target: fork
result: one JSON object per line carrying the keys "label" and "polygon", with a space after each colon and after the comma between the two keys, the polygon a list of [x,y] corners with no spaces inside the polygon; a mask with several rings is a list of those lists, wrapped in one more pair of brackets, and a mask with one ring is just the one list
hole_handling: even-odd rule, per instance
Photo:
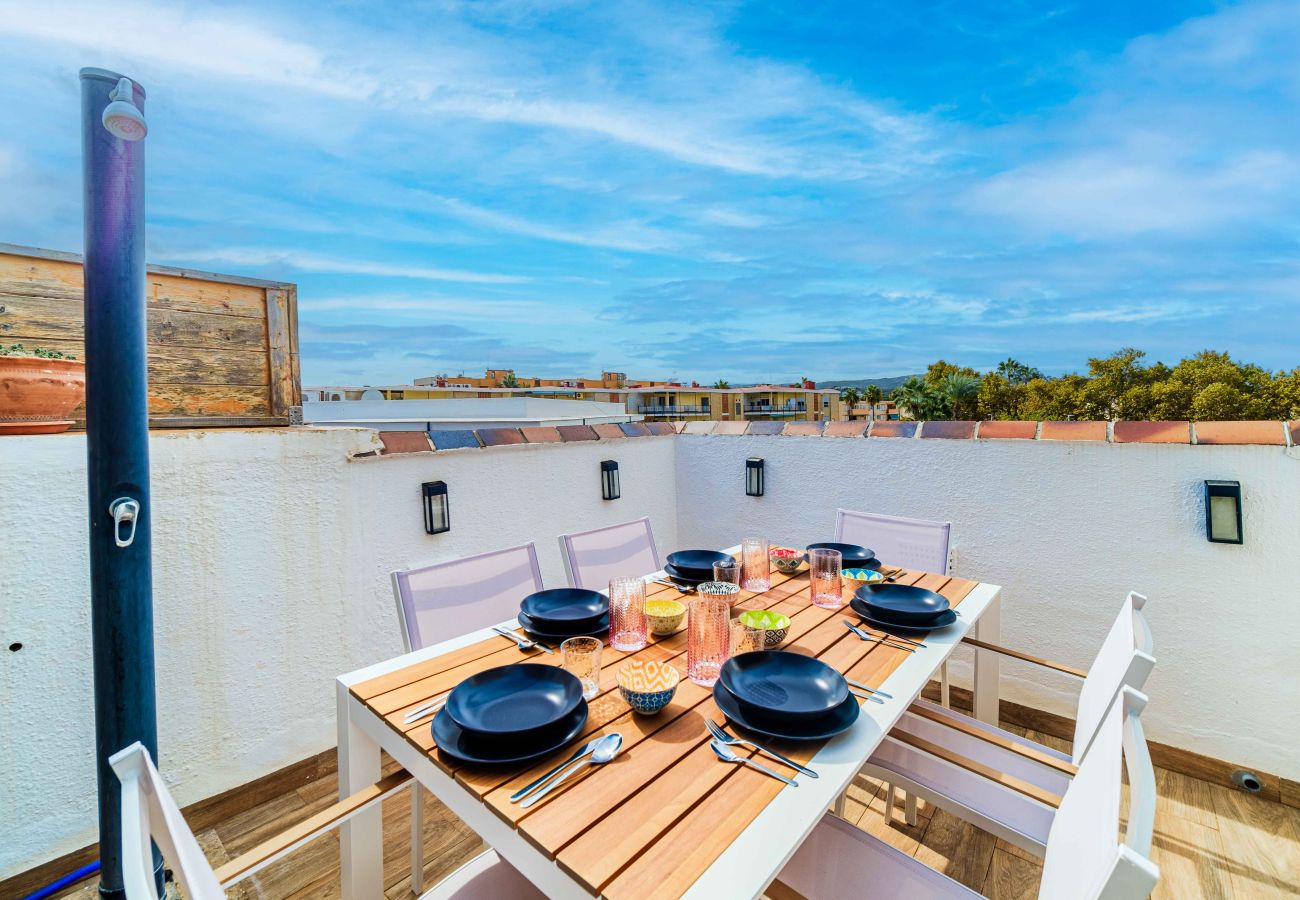
{"label": "fork", "polygon": [[406,714],[404,721],[408,725],[425,717],[431,713],[435,713],[445,704],[450,692],[436,698],[432,701]]}
{"label": "fork", "polygon": [[865,691],[872,694],[877,694],[887,699],[893,699],[892,695],[879,689],[871,687],[865,684],[846,678],[846,683],[859,690]]}
{"label": "fork", "polygon": [[548,653],[554,653],[553,649],[544,643],[527,639],[520,636],[515,632],[503,628],[498,626],[494,626],[490,629],[497,634],[515,641],[519,649],[524,650],[535,648],[540,649]]}
{"label": "fork", "polygon": [[844,625],[862,640],[872,642],[880,643],[895,649],[902,649],[910,652],[914,652],[915,648],[906,644],[891,643],[889,639],[893,636],[881,637],[869,633],[862,630],[849,620],[843,620]]}
{"label": "fork", "polygon": [[786,784],[795,787],[799,786],[796,782],[748,758],[739,756],[726,744],[716,739],[710,742],[710,747],[718,758],[724,761],[744,764],[756,769],[761,772]]}
{"label": "fork", "polygon": [[819,777],[816,772],[789,759],[773,751],[767,749],[751,741],[731,735],[711,720],[707,720],[706,724],[710,732],[717,740],[729,745],[748,746],[814,779]]}

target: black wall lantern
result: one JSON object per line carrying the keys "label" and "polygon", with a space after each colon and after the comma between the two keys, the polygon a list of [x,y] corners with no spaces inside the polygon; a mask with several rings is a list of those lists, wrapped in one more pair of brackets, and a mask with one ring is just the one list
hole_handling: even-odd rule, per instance
{"label": "black wall lantern", "polygon": [[748,458],[746,462],[746,476],[745,483],[747,496],[763,496],[765,487],[764,458]]}
{"label": "black wall lantern", "polygon": [[448,493],[445,482],[437,481],[422,484],[422,493],[424,508],[424,519],[426,533],[432,535],[448,532],[450,528]]}
{"label": "black wall lantern", "polygon": [[620,486],[619,467],[617,462],[612,460],[605,460],[600,463],[602,495],[603,499],[608,501],[617,499],[621,497]]}
{"label": "black wall lantern", "polygon": [[1221,543],[1242,544],[1243,538],[1240,483],[1236,481],[1216,481],[1208,480],[1204,482],[1205,498],[1205,513],[1206,535],[1208,541]]}

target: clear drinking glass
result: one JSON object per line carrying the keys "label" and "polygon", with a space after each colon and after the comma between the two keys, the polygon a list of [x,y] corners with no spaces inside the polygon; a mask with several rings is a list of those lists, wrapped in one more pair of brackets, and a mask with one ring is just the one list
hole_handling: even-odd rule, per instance
{"label": "clear drinking glass", "polygon": [[696,595],[688,604],[687,676],[695,683],[710,688],[717,680],[721,667],[730,656],[731,633],[730,606],[740,589],[734,584],[719,582],[705,582],[698,586]]}
{"label": "clear drinking glass", "polygon": [[621,651],[636,651],[646,646],[648,638],[648,623],[645,611],[645,582],[636,577],[620,577],[612,579],[609,583],[610,628],[609,633],[610,646]]}
{"label": "clear drinking glass", "polygon": [[561,645],[562,659],[562,667],[580,680],[584,698],[589,700],[595,697],[599,689],[601,658],[603,643],[598,639],[591,637],[574,637],[563,641]]}
{"label": "clear drinking glass", "polygon": [[769,590],[771,584],[770,577],[770,543],[764,538],[746,538],[742,543],[741,557],[743,569],[741,585],[747,591],[761,593]]}
{"label": "clear drinking glass", "polygon": [[764,629],[747,624],[742,616],[732,620],[730,633],[731,641],[731,656],[765,649],[765,637],[766,633]]}
{"label": "clear drinking glass", "polygon": [[713,581],[740,585],[741,564],[733,557],[726,560],[713,563]]}
{"label": "clear drinking glass", "polygon": [[809,558],[812,602],[815,606],[833,609],[837,609],[843,605],[842,578],[842,555],[840,551],[829,549],[813,549],[808,552]]}

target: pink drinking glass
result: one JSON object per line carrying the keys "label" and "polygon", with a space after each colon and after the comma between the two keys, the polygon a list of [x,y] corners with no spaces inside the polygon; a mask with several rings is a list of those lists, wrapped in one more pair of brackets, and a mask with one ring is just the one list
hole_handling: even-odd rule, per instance
{"label": "pink drinking glass", "polygon": [[770,589],[770,544],[765,538],[747,538],[742,541],[741,556],[743,570],[741,585],[747,592],[762,593]]}
{"label": "pink drinking glass", "polygon": [[609,598],[610,620],[609,643],[612,648],[622,651],[634,651],[645,647],[648,641],[648,624],[645,608],[645,584],[642,579],[634,577],[618,577],[609,581]]}
{"label": "pink drinking glass", "polygon": [[739,591],[737,585],[721,582],[705,582],[698,586],[696,597],[689,601],[688,617],[687,675],[694,683],[710,688],[717,680],[722,666],[730,656],[731,634],[730,607]]}
{"label": "pink drinking glass", "polygon": [[812,549],[808,554],[810,567],[811,597],[813,605],[824,608],[837,609],[843,605],[842,576],[842,555],[840,551],[829,549]]}

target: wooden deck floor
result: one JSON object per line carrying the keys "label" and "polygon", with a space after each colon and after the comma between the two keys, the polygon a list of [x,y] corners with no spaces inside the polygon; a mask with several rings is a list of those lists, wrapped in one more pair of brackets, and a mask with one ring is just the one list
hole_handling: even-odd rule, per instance
{"label": "wooden deck floor", "polygon": [[[1159,798],[1153,856],[1163,875],[1154,897],[1186,900],[1197,898],[1275,898],[1300,896],[1300,810],[1161,769],[1157,770]],[[995,900],[1036,897],[1041,866],[1037,859],[952,816],[921,803],[917,826],[906,826],[900,809],[886,822],[883,786],[861,777],[851,789],[844,816],[863,829]],[[200,842],[214,864],[220,864],[326,806],[335,799],[336,781],[332,774],[300,789],[267,798],[263,803],[199,835]],[[337,836],[333,832],[240,885],[232,898],[331,898],[339,896]],[[426,817],[426,888],[482,850],[482,841],[431,796]],[[384,803],[386,893],[388,900],[409,899],[409,793],[404,791]],[[90,900],[96,897],[93,880],[59,896]],[[1057,738],[1006,726],[1043,742],[1067,749]]]}

